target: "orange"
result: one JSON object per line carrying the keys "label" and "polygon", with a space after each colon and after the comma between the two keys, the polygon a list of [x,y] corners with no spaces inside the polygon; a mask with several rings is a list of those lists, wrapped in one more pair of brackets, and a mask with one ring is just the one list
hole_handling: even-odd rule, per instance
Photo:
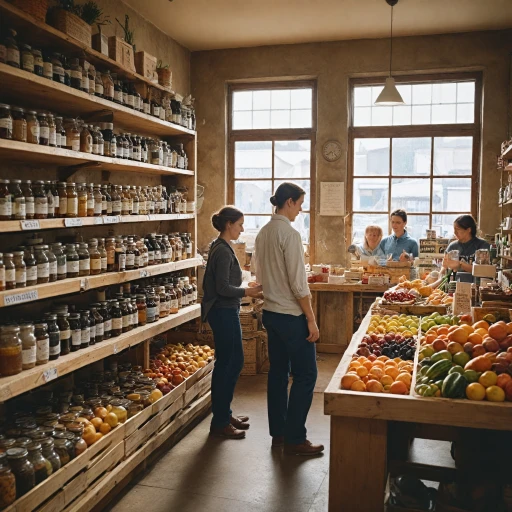
{"label": "orange", "polygon": [[474,332],[474,330],[473,326],[466,324],[462,324],[460,327],[465,330],[468,334],[468,335]]}
{"label": "orange", "polygon": [[92,425],[96,428],[97,432],[98,431],[100,427],[103,423],[103,421],[101,418],[97,417],[96,417],[91,420]]}
{"label": "orange", "polygon": [[478,380],[479,383],[486,388],[496,385],[498,376],[495,372],[491,371],[485,371],[480,377]]}
{"label": "orange", "polygon": [[497,380],[496,385],[504,389],[508,381],[512,380],[512,377],[508,374],[503,373],[497,377]]}
{"label": "orange", "polygon": [[480,334],[483,338],[483,336],[488,334],[488,330],[483,328],[477,328],[479,329],[475,329],[475,333]]}
{"label": "orange", "polygon": [[426,335],[425,339],[427,343],[431,343],[436,339],[436,335],[434,334],[427,334],[427,337]]}
{"label": "orange", "polygon": [[108,423],[104,422],[100,427],[100,432],[104,435],[108,434],[111,430],[112,428]]}
{"label": "orange", "polygon": [[383,362],[385,361],[377,360],[373,362],[373,367],[377,367],[384,368],[385,363]]}
{"label": "orange", "polygon": [[342,377],[341,382],[341,386],[345,389],[350,389],[354,381],[359,380],[359,376],[355,373],[354,372],[350,372],[348,373]]}
{"label": "orange", "polygon": [[401,394],[403,395],[408,393],[408,387],[404,382],[397,380],[390,387],[390,392],[393,394]]}
{"label": "orange", "polygon": [[381,383],[379,381],[375,380],[369,380],[367,384],[366,385],[366,390],[369,392],[378,393],[383,392],[383,387]]}
{"label": "orange", "polygon": [[505,400],[506,394],[505,396],[505,391],[501,388],[497,386],[493,385],[494,386],[489,386],[486,390],[486,397],[488,401],[497,402],[502,402]]}
{"label": "orange", "polygon": [[392,384],[394,381],[393,377],[392,377],[389,375],[384,375],[380,380],[381,384],[385,387]]}
{"label": "orange", "polygon": [[356,373],[359,377],[363,377],[367,375],[368,375],[369,371],[366,367],[362,366],[361,366],[356,369]]}
{"label": "orange", "polygon": [[486,395],[486,389],[482,385],[477,382],[473,382],[467,386],[466,391],[466,395],[469,400],[478,401],[484,400]]}
{"label": "orange", "polygon": [[467,341],[469,334],[464,328],[460,327],[456,328],[456,329],[449,333],[448,338],[450,341],[454,341],[460,343],[462,346]]}
{"label": "orange", "polygon": [[390,376],[395,380],[400,373],[400,370],[397,368],[392,366],[388,366],[390,367],[385,368],[385,374]]}
{"label": "orange", "polygon": [[[117,415],[114,413],[108,413],[105,419],[106,424],[107,423],[113,428],[117,426],[119,422]],[[357,375],[356,378],[358,378]]]}
{"label": "orange", "polygon": [[383,387],[383,391],[385,392],[389,392],[391,387],[391,385],[386,385],[384,386]]}
{"label": "orange", "polygon": [[397,367],[399,366],[394,360],[390,360],[385,362],[385,368],[392,366],[393,367]]}
{"label": "orange", "polygon": [[350,389],[353,391],[364,391],[366,390],[366,386],[364,382],[360,380],[356,381],[354,381]]}
{"label": "orange", "polygon": [[373,367],[370,371],[370,375],[374,378],[378,380],[379,380],[383,377],[384,373],[384,370],[381,368],[377,367]]}
{"label": "orange", "polygon": [[97,407],[94,411],[95,416],[103,419],[104,418],[105,418],[108,413],[107,409],[104,407]]}
{"label": "orange", "polygon": [[349,368],[353,368],[352,367],[356,368],[362,366],[362,364],[358,361],[352,361],[349,366]]}
{"label": "orange", "polygon": [[95,434],[95,437],[94,442],[96,442],[103,437],[103,434],[100,432],[99,432]]}
{"label": "orange", "polygon": [[389,357],[384,355],[380,355],[382,356],[377,357],[377,360],[387,362],[389,359]]}
{"label": "orange", "polygon": [[371,361],[367,361],[362,364],[362,365],[369,370],[373,367],[373,365]]}
{"label": "orange", "polygon": [[437,333],[438,335],[443,334],[448,334],[450,328],[442,326],[444,327],[440,327],[437,329]]}
{"label": "orange", "polygon": [[476,330],[481,328],[486,330],[487,331],[489,327],[489,323],[483,320],[481,320],[477,322],[472,325],[476,332]]}
{"label": "orange", "polygon": [[476,332],[469,334],[467,341],[473,344],[473,345],[480,344],[483,342],[483,337],[480,333]]}
{"label": "orange", "polygon": [[410,387],[412,379],[412,378],[411,374],[407,373],[400,373],[396,378],[395,380],[398,381],[403,381],[406,386]]}

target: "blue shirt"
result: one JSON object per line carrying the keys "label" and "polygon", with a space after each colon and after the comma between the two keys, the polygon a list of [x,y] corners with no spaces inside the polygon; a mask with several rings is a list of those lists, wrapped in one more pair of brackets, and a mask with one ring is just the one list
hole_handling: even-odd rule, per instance
{"label": "blue shirt", "polygon": [[367,259],[372,256],[378,256],[376,257],[385,256],[385,254],[380,245],[380,243],[374,250],[366,249],[365,250],[364,244],[357,244],[356,247],[356,255],[361,259]]}
{"label": "blue shirt", "polygon": [[398,237],[394,234],[384,238],[380,243],[380,247],[386,255],[391,254],[394,261],[398,261],[403,251],[407,253],[412,253],[414,257],[419,257],[419,249],[417,241],[408,235],[407,231],[400,237]]}

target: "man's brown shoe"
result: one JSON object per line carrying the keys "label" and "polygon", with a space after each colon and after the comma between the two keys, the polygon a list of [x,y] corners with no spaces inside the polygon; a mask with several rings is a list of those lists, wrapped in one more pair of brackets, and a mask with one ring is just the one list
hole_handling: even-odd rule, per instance
{"label": "man's brown shoe", "polygon": [[272,438],[272,448],[282,448],[284,445],[284,436],[278,436]]}
{"label": "man's brown shoe", "polygon": [[247,422],[249,421],[249,417],[245,415],[238,415],[234,417],[242,422]]}
{"label": "man's brown shoe", "polygon": [[237,429],[242,430],[247,430],[250,428],[250,424],[245,421],[241,420],[240,417],[235,417],[231,416],[230,422],[232,426],[233,426]]}
{"label": "man's brown shoe", "polygon": [[226,426],[221,428],[210,428],[210,436],[223,438],[228,439],[241,439],[245,438],[246,433],[242,430],[235,429],[237,428],[230,424]]}
{"label": "man's brown shoe", "polygon": [[302,444],[284,444],[284,453],[291,455],[312,456],[320,454],[324,450],[324,446],[320,444],[314,446],[309,440],[305,440]]}

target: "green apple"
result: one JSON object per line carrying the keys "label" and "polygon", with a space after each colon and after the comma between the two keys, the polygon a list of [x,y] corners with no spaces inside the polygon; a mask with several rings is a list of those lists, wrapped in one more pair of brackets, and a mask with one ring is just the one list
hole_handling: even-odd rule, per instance
{"label": "green apple", "polygon": [[468,363],[470,359],[471,359],[469,354],[465,352],[459,352],[454,355],[452,359],[454,363],[463,367]]}

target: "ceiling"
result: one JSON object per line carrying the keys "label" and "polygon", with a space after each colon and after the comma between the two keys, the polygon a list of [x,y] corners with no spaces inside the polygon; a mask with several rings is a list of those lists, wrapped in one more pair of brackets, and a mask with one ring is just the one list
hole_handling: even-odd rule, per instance
{"label": "ceiling", "polygon": [[[389,35],[390,8],[383,0],[154,0],[142,2],[138,0],[122,0],[162,30],[191,51],[284,44],[368,38],[381,38]],[[512,0],[400,0],[394,11],[394,34],[402,36],[503,29],[512,27]]]}

